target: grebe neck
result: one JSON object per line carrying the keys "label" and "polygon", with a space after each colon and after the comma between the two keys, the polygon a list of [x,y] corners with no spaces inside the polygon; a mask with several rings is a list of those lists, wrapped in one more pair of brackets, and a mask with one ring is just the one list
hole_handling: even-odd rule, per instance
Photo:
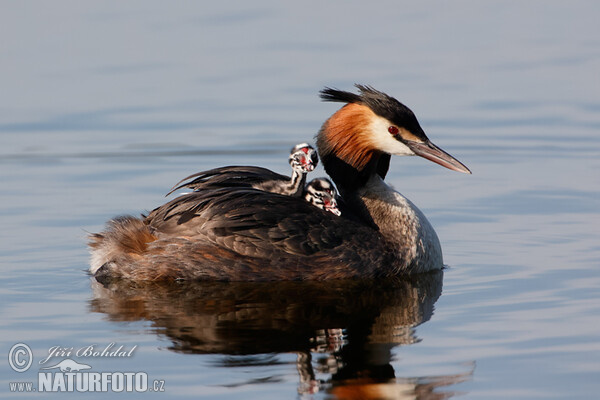
{"label": "grebe neck", "polygon": [[344,161],[333,152],[321,152],[321,158],[325,169],[336,185],[340,194],[349,208],[366,224],[379,231],[385,239],[399,254],[399,258],[405,260],[412,265],[413,271],[426,271],[433,265],[442,265],[442,253],[438,237],[433,228],[425,216],[413,203],[384,182],[390,163],[390,155],[382,152],[374,151],[368,153],[369,159],[362,168]]}
{"label": "grebe neck", "polygon": [[303,192],[306,182],[307,173],[300,171],[294,168],[292,174],[289,184],[285,184],[285,192],[290,194],[290,196],[299,197],[303,194]]}
{"label": "grebe neck", "polygon": [[356,195],[357,200],[362,204],[362,209],[366,211],[385,239],[397,249],[402,259],[411,260],[412,268],[416,271],[427,271],[431,265],[443,265],[441,246],[437,234],[423,213],[408,199],[385,183],[378,174],[374,174],[360,190]]}

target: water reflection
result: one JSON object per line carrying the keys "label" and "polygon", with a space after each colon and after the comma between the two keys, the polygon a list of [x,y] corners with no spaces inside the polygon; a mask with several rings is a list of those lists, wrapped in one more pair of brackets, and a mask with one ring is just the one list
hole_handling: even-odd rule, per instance
{"label": "water reflection", "polygon": [[[198,283],[135,283],[118,281],[100,283],[92,280],[94,297],[90,304],[91,310],[105,314],[113,321],[151,320],[155,332],[170,339],[172,351],[195,354],[225,354],[219,366],[224,367],[274,365],[278,363],[273,353],[296,353],[300,393],[312,393],[325,389],[333,398],[449,398],[453,392],[440,392],[435,389],[466,380],[471,374],[434,377],[396,378],[392,363],[392,349],[399,345],[408,345],[419,341],[414,328],[431,318],[435,302],[441,294],[443,271],[405,279],[374,281],[239,283],[204,282]],[[241,382],[235,386],[255,382]]]}

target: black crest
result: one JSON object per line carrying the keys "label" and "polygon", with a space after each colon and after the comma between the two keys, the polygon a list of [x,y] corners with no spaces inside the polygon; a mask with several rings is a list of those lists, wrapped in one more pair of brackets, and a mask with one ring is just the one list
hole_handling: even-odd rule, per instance
{"label": "black crest", "polygon": [[349,103],[360,103],[366,105],[378,115],[385,118],[399,126],[406,128],[417,136],[425,136],[413,112],[407,107],[394,98],[367,85],[355,84],[355,87],[359,89],[360,94],[353,93],[327,87],[320,91],[320,96],[323,101]]}

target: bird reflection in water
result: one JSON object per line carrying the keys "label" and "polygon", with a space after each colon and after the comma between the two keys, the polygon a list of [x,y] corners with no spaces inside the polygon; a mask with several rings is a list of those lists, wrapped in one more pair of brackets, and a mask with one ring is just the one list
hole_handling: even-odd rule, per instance
{"label": "bird reflection in water", "polygon": [[[259,283],[237,282],[153,282],[107,281],[101,283],[92,278],[93,298],[90,305],[92,311],[106,314],[113,321],[151,320],[154,332],[171,340],[170,351],[192,354],[224,354],[221,366],[230,367],[237,365],[273,365],[278,363],[273,353],[296,353],[300,393],[325,392],[338,399],[381,398],[446,399],[456,394],[445,387],[470,379],[472,370],[458,375],[397,378],[392,365],[392,348],[419,342],[414,328],[431,318],[435,302],[441,294],[443,270],[415,276],[382,281],[362,280],[315,282],[265,282]],[[242,382],[234,386],[261,382]]]}

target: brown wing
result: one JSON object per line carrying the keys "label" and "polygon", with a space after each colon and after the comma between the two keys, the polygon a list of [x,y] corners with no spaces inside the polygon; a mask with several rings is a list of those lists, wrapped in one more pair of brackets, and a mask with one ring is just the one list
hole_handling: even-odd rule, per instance
{"label": "brown wing", "polygon": [[213,243],[244,256],[267,258],[275,256],[296,255],[309,256],[320,252],[341,251],[342,243],[346,249],[371,245],[377,245],[381,239],[378,232],[373,229],[347,219],[338,217],[311,205],[301,199],[251,189],[223,188],[190,193],[179,197],[152,211],[145,220],[151,228],[153,233],[159,237],[170,236],[179,236],[188,238],[193,241]]}

